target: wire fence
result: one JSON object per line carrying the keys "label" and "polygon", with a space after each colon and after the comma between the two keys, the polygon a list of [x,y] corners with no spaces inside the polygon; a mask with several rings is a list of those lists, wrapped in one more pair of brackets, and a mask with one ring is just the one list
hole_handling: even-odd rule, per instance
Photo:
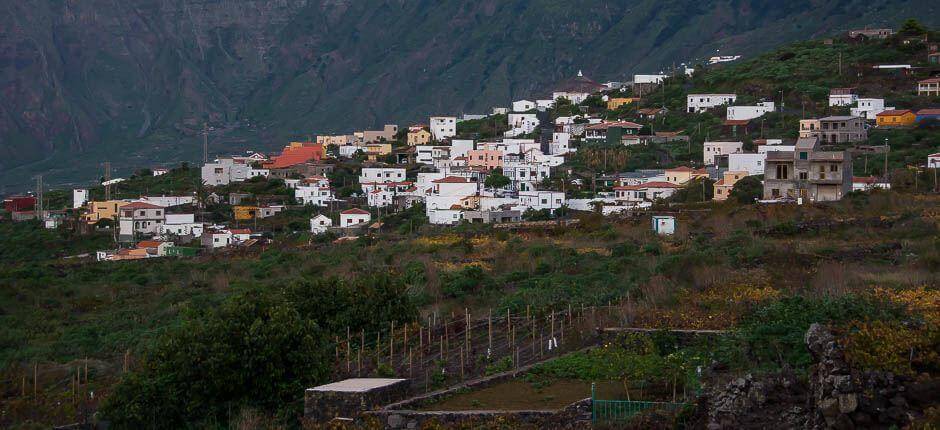
{"label": "wire fence", "polygon": [[347,332],[346,339],[336,337],[334,380],[356,377],[396,377],[409,378],[413,392],[426,391],[499,372],[513,370],[598,343],[601,337],[600,327],[622,324],[632,313],[633,305],[627,300],[605,306],[580,306],[537,314],[528,310],[524,313],[495,315],[490,311],[476,317],[467,309],[462,315],[452,315],[443,319],[433,314],[425,321],[402,324],[390,323],[388,329],[377,332]]}

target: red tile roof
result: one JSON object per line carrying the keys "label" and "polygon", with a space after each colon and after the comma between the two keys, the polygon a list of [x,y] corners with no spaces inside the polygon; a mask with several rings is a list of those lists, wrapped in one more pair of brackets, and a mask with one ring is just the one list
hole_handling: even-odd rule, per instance
{"label": "red tile roof", "polygon": [[750,120],[725,120],[723,124],[726,126],[741,126],[746,125],[750,123]]}
{"label": "red tile roof", "polygon": [[922,109],[917,112],[917,115],[940,115],[940,109]]}
{"label": "red tile roof", "polygon": [[283,168],[289,167],[309,161],[314,160],[319,160],[323,158],[325,153],[322,144],[306,143],[298,147],[286,147],[280,156],[274,157],[270,163],[266,163],[264,167],[272,169]]}
{"label": "red tile roof", "polygon": [[370,213],[369,212],[359,208],[351,208],[340,213],[342,214],[351,215],[355,214],[356,215],[370,215]]}
{"label": "red tile roof", "polygon": [[876,116],[884,116],[886,117],[891,116],[900,116],[905,115],[909,113],[914,113],[910,110],[905,109],[903,110],[887,110],[877,114]]}
{"label": "red tile roof", "polygon": [[249,229],[231,229],[229,230],[231,234],[251,234],[251,230]]}
{"label": "red tile roof", "polygon": [[165,242],[157,241],[142,241],[137,244],[138,249],[139,248],[156,248],[163,244]]}
{"label": "red tile roof", "polygon": [[919,81],[917,82],[921,84],[928,83],[940,83],[940,77],[936,77],[934,78],[930,78]]}
{"label": "red tile roof", "polygon": [[471,182],[466,178],[453,176],[447,176],[447,177],[437,180],[431,181],[434,183],[467,183]]}

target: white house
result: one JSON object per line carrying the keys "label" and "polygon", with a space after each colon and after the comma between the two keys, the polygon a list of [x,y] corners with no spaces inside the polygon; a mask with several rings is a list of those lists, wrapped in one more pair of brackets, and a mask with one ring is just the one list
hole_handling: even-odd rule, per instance
{"label": "white house", "polygon": [[362,168],[359,178],[360,184],[372,183],[395,182],[400,182],[405,180],[405,168]]}
{"label": "white house", "polygon": [[294,191],[297,202],[303,205],[309,205],[325,207],[333,200],[332,189],[328,186],[323,186],[319,184],[310,184],[308,185],[298,185]]}
{"label": "white house", "polygon": [[563,155],[574,151],[570,146],[570,134],[562,132],[555,132],[549,145],[549,154],[554,155]]}
{"label": "white house", "polygon": [[743,142],[737,141],[739,142],[704,142],[703,153],[703,161],[705,165],[715,165],[717,159],[721,156],[735,153],[739,153],[743,151]]}
{"label": "white house", "polygon": [[736,98],[736,94],[689,94],[687,97],[687,112],[692,113],[697,113],[706,111],[708,109],[724,105],[729,105],[735,102]]}
{"label": "white house", "polygon": [[652,216],[652,229],[656,234],[661,235],[673,235],[675,231],[675,216]]}
{"label": "white house", "polygon": [[615,197],[618,202],[637,203],[652,202],[659,199],[663,199],[667,198],[676,192],[682,186],[667,182],[647,182],[642,184],[614,187]]}
{"label": "white house", "polygon": [[766,160],[766,153],[734,153],[728,155],[728,171],[746,171],[750,175],[760,175],[764,174],[764,164]]}
{"label": "white house", "polygon": [[544,111],[551,108],[554,104],[554,100],[546,99],[538,99],[540,100],[536,100],[536,108],[540,111]]}
{"label": "white house", "polygon": [[431,224],[444,225],[454,225],[459,223],[463,218],[463,214],[462,210],[454,209],[440,209],[428,212],[429,221]]}
{"label": "white house", "polygon": [[877,115],[887,110],[894,110],[894,107],[885,107],[885,103],[884,99],[872,98],[858,98],[856,107],[851,108],[851,115],[863,118],[867,120],[875,120]]}
{"label": "white house", "polygon": [[829,107],[842,106],[851,106],[859,100],[854,88],[833,88],[830,90],[829,101]]}
{"label": "white house", "polygon": [[224,229],[207,230],[203,232],[200,238],[201,247],[212,249],[226,247],[233,243],[233,236],[231,231]]}
{"label": "white house", "polygon": [[512,112],[526,112],[533,109],[536,109],[537,105],[535,104],[537,103],[527,100],[512,101]]}
{"label": "white house", "polygon": [[634,85],[651,84],[660,84],[668,76],[663,74],[635,74],[634,77]]}
{"label": "white house", "polygon": [[196,223],[194,214],[166,214],[164,223],[159,226],[157,233],[162,236],[171,235],[181,236],[186,235],[201,236],[203,229],[203,223]]}
{"label": "white house", "polygon": [[354,156],[358,151],[362,150],[362,148],[358,146],[354,145],[348,145],[344,146],[338,146],[339,155],[342,157],[350,158]]}
{"label": "white house", "polygon": [[512,180],[512,189],[522,191],[529,191],[535,189],[536,184],[542,181],[550,176],[550,166],[545,163],[526,160],[526,157],[517,155],[508,155],[504,157],[503,166],[503,175]]}
{"label": "white house", "polygon": [[507,120],[510,130],[504,134],[508,137],[512,137],[531,133],[536,130],[539,124],[539,121],[536,114],[532,113],[511,113],[507,115]]}
{"label": "white house", "polygon": [[136,200],[137,201],[151,204],[164,207],[171,207],[185,205],[191,205],[195,202],[195,197],[191,195],[187,196],[144,196]]}
{"label": "white house", "polygon": [[77,209],[83,207],[87,203],[88,199],[89,193],[87,189],[73,189],[73,208]]}
{"label": "white house", "polygon": [[873,176],[867,177],[858,177],[856,176],[852,178],[852,191],[870,191],[876,188],[883,189],[891,189],[891,183],[884,180]]}
{"label": "white house", "polygon": [[164,207],[142,202],[132,202],[120,207],[119,212],[120,237],[124,240],[134,239],[136,235],[152,235],[158,232],[159,226],[163,224],[165,220],[165,209]]}
{"label": "white house", "polygon": [[559,191],[543,190],[532,191],[520,191],[518,195],[520,205],[535,210],[540,210],[544,209],[553,210],[561,208],[565,203],[565,194]]}
{"label": "white house", "polygon": [[450,116],[445,117],[430,117],[430,131],[434,140],[439,141],[456,136],[456,125],[457,121],[456,117]]}
{"label": "white house", "polygon": [[761,102],[754,106],[729,106],[727,109],[727,120],[748,120],[760,117],[767,113],[775,111],[775,102]]}
{"label": "white house", "polygon": [[367,211],[357,208],[351,208],[340,213],[340,227],[347,227],[359,225],[371,221],[371,214]]}
{"label": "white house", "polygon": [[435,164],[435,160],[447,159],[451,159],[452,146],[436,145],[419,145],[414,147],[416,156],[415,159],[416,163],[431,165]]}
{"label": "white house", "polygon": [[322,234],[327,232],[330,227],[332,227],[333,223],[331,219],[323,214],[320,214],[310,219],[310,225],[311,233],[316,234]]}

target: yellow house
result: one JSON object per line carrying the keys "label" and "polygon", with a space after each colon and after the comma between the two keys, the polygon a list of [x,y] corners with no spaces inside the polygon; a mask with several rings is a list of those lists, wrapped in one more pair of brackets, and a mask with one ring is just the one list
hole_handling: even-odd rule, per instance
{"label": "yellow house", "polygon": [[910,110],[887,110],[876,115],[876,124],[881,127],[901,127],[914,126],[916,119],[916,115]]}
{"label": "yellow house", "polygon": [[722,179],[713,184],[713,189],[714,187],[713,199],[717,201],[722,201],[728,198],[736,182],[745,177],[748,176],[748,172],[744,171],[725,171]]}
{"label": "yellow house", "polygon": [[88,202],[88,212],[82,215],[82,220],[88,223],[95,223],[103,219],[114,219],[117,217],[119,208],[128,203],[120,200],[111,200],[107,201],[92,201]]}
{"label": "yellow house", "polygon": [[255,206],[234,206],[233,208],[234,216],[235,220],[241,221],[242,220],[250,220],[254,219],[258,216],[259,212],[259,208]]}
{"label": "yellow house", "polygon": [[708,173],[704,168],[700,169],[695,169],[685,166],[682,166],[670,169],[664,171],[667,182],[677,185],[683,185],[694,179],[701,178],[708,178]]}
{"label": "yellow house", "polygon": [[619,108],[622,106],[632,103],[638,102],[641,99],[637,98],[610,98],[607,103],[607,110],[614,110]]}
{"label": "yellow house", "polygon": [[426,145],[430,143],[432,134],[427,130],[423,128],[417,128],[408,132],[407,137],[407,144],[410,146],[422,145]]}

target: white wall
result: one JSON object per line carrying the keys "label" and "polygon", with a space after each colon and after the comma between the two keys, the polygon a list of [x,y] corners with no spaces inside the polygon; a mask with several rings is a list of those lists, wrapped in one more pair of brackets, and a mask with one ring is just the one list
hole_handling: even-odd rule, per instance
{"label": "white wall", "polygon": [[456,117],[430,117],[430,129],[432,136],[432,138],[439,141],[456,135]]}
{"label": "white wall", "polygon": [[701,112],[714,107],[732,104],[736,99],[736,94],[689,94],[687,97],[687,112],[692,113]]}
{"label": "white wall", "polygon": [[764,166],[766,158],[766,153],[751,154],[747,153],[741,153],[737,154],[730,154],[729,157],[728,171],[746,171],[750,175],[760,175],[764,174]]}

